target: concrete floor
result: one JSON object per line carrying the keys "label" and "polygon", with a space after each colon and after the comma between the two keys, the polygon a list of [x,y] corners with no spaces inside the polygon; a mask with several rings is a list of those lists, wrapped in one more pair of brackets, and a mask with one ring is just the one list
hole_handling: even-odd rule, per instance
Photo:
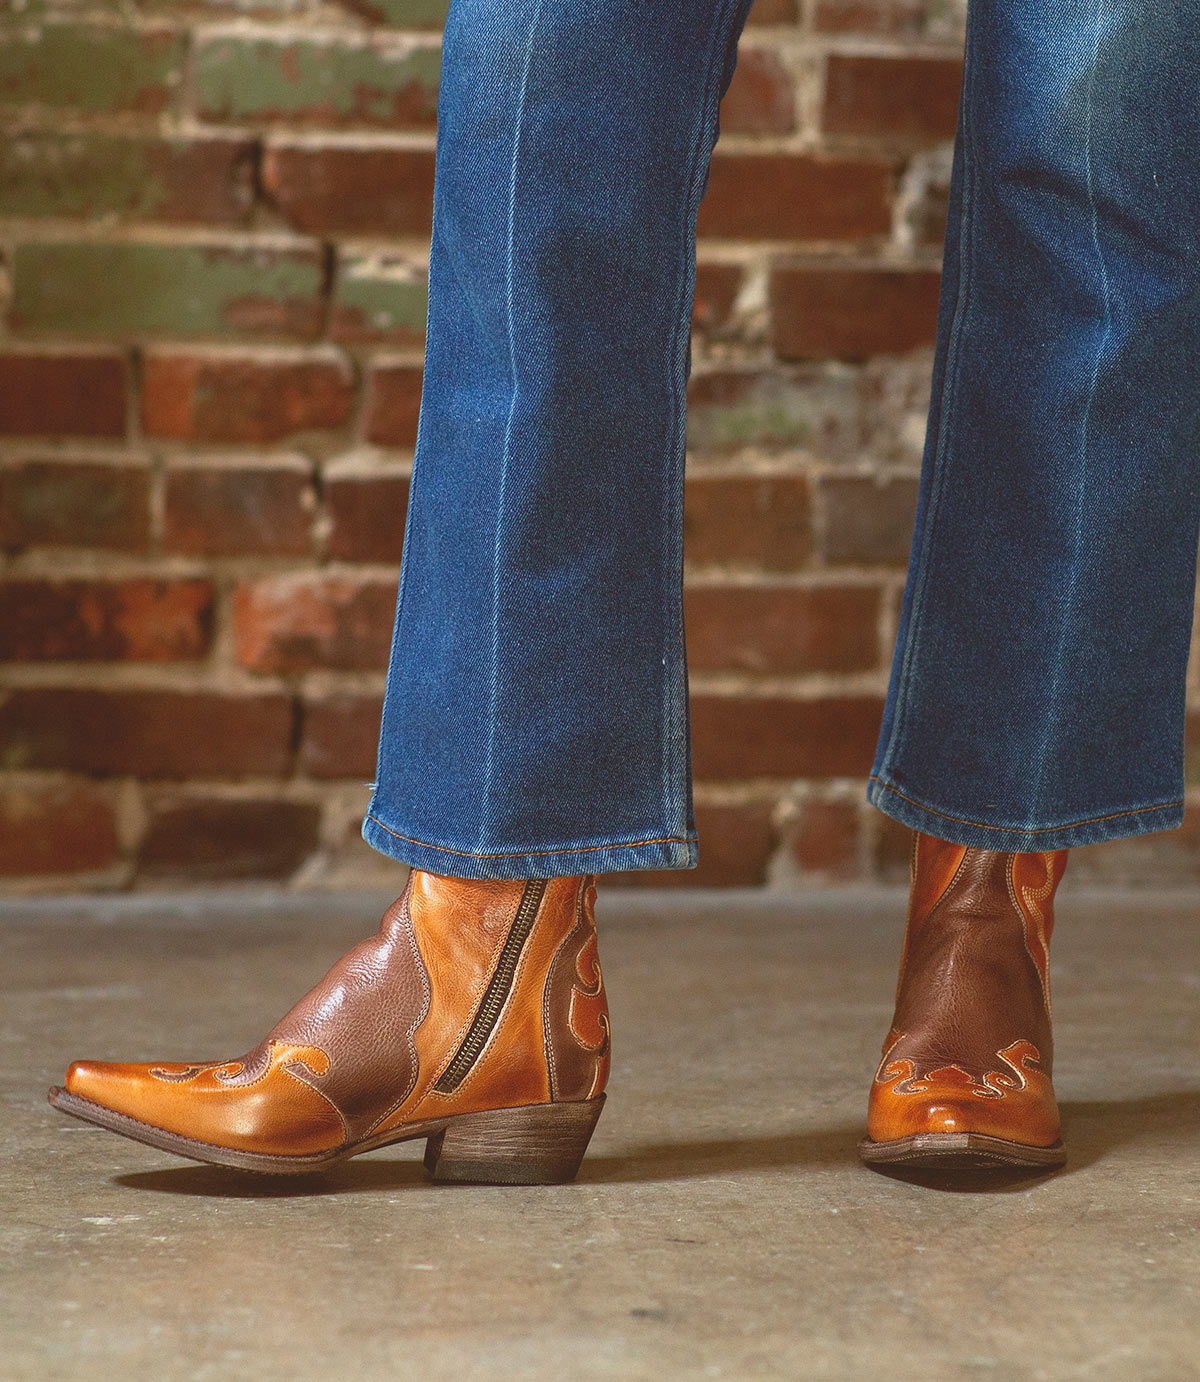
{"label": "concrete floor", "polygon": [[1200,902],[1195,895],[1103,900],[1063,892],[1055,959],[1059,1089],[1072,1161],[1065,1172],[1031,1181],[979,1180],[956,1188],[865,1171],[855,1157],[868,1082],[888,1019],[904,902],[898,894],[798,896],[601,894],[600,921],[617,1044],[610,1099],[578,1184],[552,1188],[433,1187],[422,1178],[420,1144],[383,1150],[312,1181],[282,1183],[201,1167],[68,1120],[42,1101],[72,1056],[203,1058],[240,1054],[380,913],[372,899],[161,899],[13,902],[0,906],[2,1074],[6,1153],[0,1166],[0,1379],[71,1379],[644,1379],[1197,1379],[1200,1375]]}

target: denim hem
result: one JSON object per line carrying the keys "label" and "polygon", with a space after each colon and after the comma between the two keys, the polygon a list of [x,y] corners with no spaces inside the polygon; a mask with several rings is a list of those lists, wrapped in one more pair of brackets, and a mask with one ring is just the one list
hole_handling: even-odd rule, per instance
{"label": "denim hem", "polygon": [[362,837],[376,851],[416,868],[462,878],[525,879],[535,877],[556,877],[637,870],[694,868],[698,862],[697,838],[654,838],[625,842],[574,843],[556,849],[483,853],[430,844],[402,834],[368,812],[363,822]]}
{"label": "denim hem", "polygon": [[1055,826],[1021,828],[989,825],[922,804],[876,776],[871,776],[867,790],[867,800],[888,816],[914,829],[948,841],[970,847],[1017,852],[1041,852],[1075,847],[1175,828],[1183,822],[1185,801],[1177,800],[1158,805],[1116,809],[1094,817]]}

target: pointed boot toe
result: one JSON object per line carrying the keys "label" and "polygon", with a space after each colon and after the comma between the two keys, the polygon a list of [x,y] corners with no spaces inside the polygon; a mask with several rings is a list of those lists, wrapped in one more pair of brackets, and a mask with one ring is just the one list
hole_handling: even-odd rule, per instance
{"label": "pointed boot toe", "polygon": [[911,897],[893,1021],[870,1092],[866,1137],[859,1146],[863,1161],[875,1165],[898,1164],[942,1170],[1055,1167],[1065,1162],[1051,1071],[1053,1051],[1048,974],[1053,896],[1066,865],[1066,852],[1020,854],[972,849],[918,834],[914,841]]}
{"label": "pointed boot toe", "polygon": [[146,1116],[151,1110],[149,1066],[90,1060],[79,1060],[72,1063],[66,1073],[62,1088],[51,1089],[51,1102],[61,1108],[68,1109],[74,1104],[90,1105],[124,1117],[136,1119]]}
{"label": "pointed boot toe", "polygon": [[65,1075],[63,1089],[73,1096],[133,1115],[145,1108],[148,1095],[152,1094],[156,1074],[166,1080],[177,1080],[186,1073],[210,1067],[217,1063],[160,1065],[121,1063],[92,1060],[77,1060],[70,1065]]}
{"label": "pointed boot toe", "polygon": [[413,870],[403,896],[387,911],[376,936],[357,945],[247,1055],[225,1062],[124,1064],[77,1060],[49,1101],[64,1112],[139,1141],[200,1161],[271,1173],[299,1173],[324,1169],[366,1150],[417,1137],[427,1140],[426,1165],[437,1179],[531,1183],[572,1179],[602,1109],[609,1062],[608,1012],[596,948],[593,877],[507,882],[446,878]]}

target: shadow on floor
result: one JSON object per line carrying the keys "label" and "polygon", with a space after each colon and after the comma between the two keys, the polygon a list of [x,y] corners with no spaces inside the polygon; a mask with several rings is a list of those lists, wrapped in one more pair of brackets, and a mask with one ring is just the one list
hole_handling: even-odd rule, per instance
{"label": "shadow on floor", "polygon": [[1019,1191],[1063,1175],[1077,1173],[1098,1162],[1121,1145],[1167,1141],[1191,1144],[1185,1155],[1195,1156],[1195,1144],[1200,1141],[1200,1090],[1164,1092],[1132,1100],[1094,1101],[1066,1101],[1059,1104],[1069,1159],[1065,1166],[1048,1171],[1026,1170],[997,1170],[949,1175],[902,1167],[877,1166],[872,1169],[887,1178],[954,1193],[990,1193]]}
{"label": "shadow on floor", "polygon": [[[956,1193],[1015,1193],[1064,1174],[1082,1171],[1124,1144],[1163,1141],[1189,1144],[1188,1156],[1194,1156],[1200,1139],[1200,1089],[1159,1093],[1139,1099],[1064,1103],[1061,1110],[1071,1159],[1062,1170],[1025,1172],[929,1173],[907,1168],[871,1168],[885,1178]],[[696,1179],[738,1173],[840,1166],[857,1169],[858,1126],[759,1137],[645,1144],[623,1155],[588,1157],[580,1173],[579,1183],[601,1185]],[[116,1176],[114,1183],[144,1192],[231,1199],[281,1198],[387,1192],[430,1185],[419,1159],[358,1158],[323,1174],[289,1177],[256,1175],[218,1167],[188,1166]]]}

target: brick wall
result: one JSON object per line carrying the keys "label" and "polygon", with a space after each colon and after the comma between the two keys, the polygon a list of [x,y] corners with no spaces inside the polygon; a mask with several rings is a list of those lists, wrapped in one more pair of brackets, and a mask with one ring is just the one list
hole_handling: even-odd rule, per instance
{"label": "brick wall", "polygon": [[[9,0],[0,17],[0,253],[3,257],[0,357],[0,871],[10,888],[156,886],[259,877],[312,887],[389,885],[397,872],[357,838],[374,752],[419,394],[441,0]],[[698,874],[637,874],[635,882],[775,885],[902,876],[907,834],[862,803],[901,596],[924,424],[951,136],[960,74],[962,0],[759,0],[745,36],[701,219],[687,508],[687,603],[702,865]],[[1200,867],[1200,832],[1191,828],[1095,853],[1095,871],[1194,877]]]}

